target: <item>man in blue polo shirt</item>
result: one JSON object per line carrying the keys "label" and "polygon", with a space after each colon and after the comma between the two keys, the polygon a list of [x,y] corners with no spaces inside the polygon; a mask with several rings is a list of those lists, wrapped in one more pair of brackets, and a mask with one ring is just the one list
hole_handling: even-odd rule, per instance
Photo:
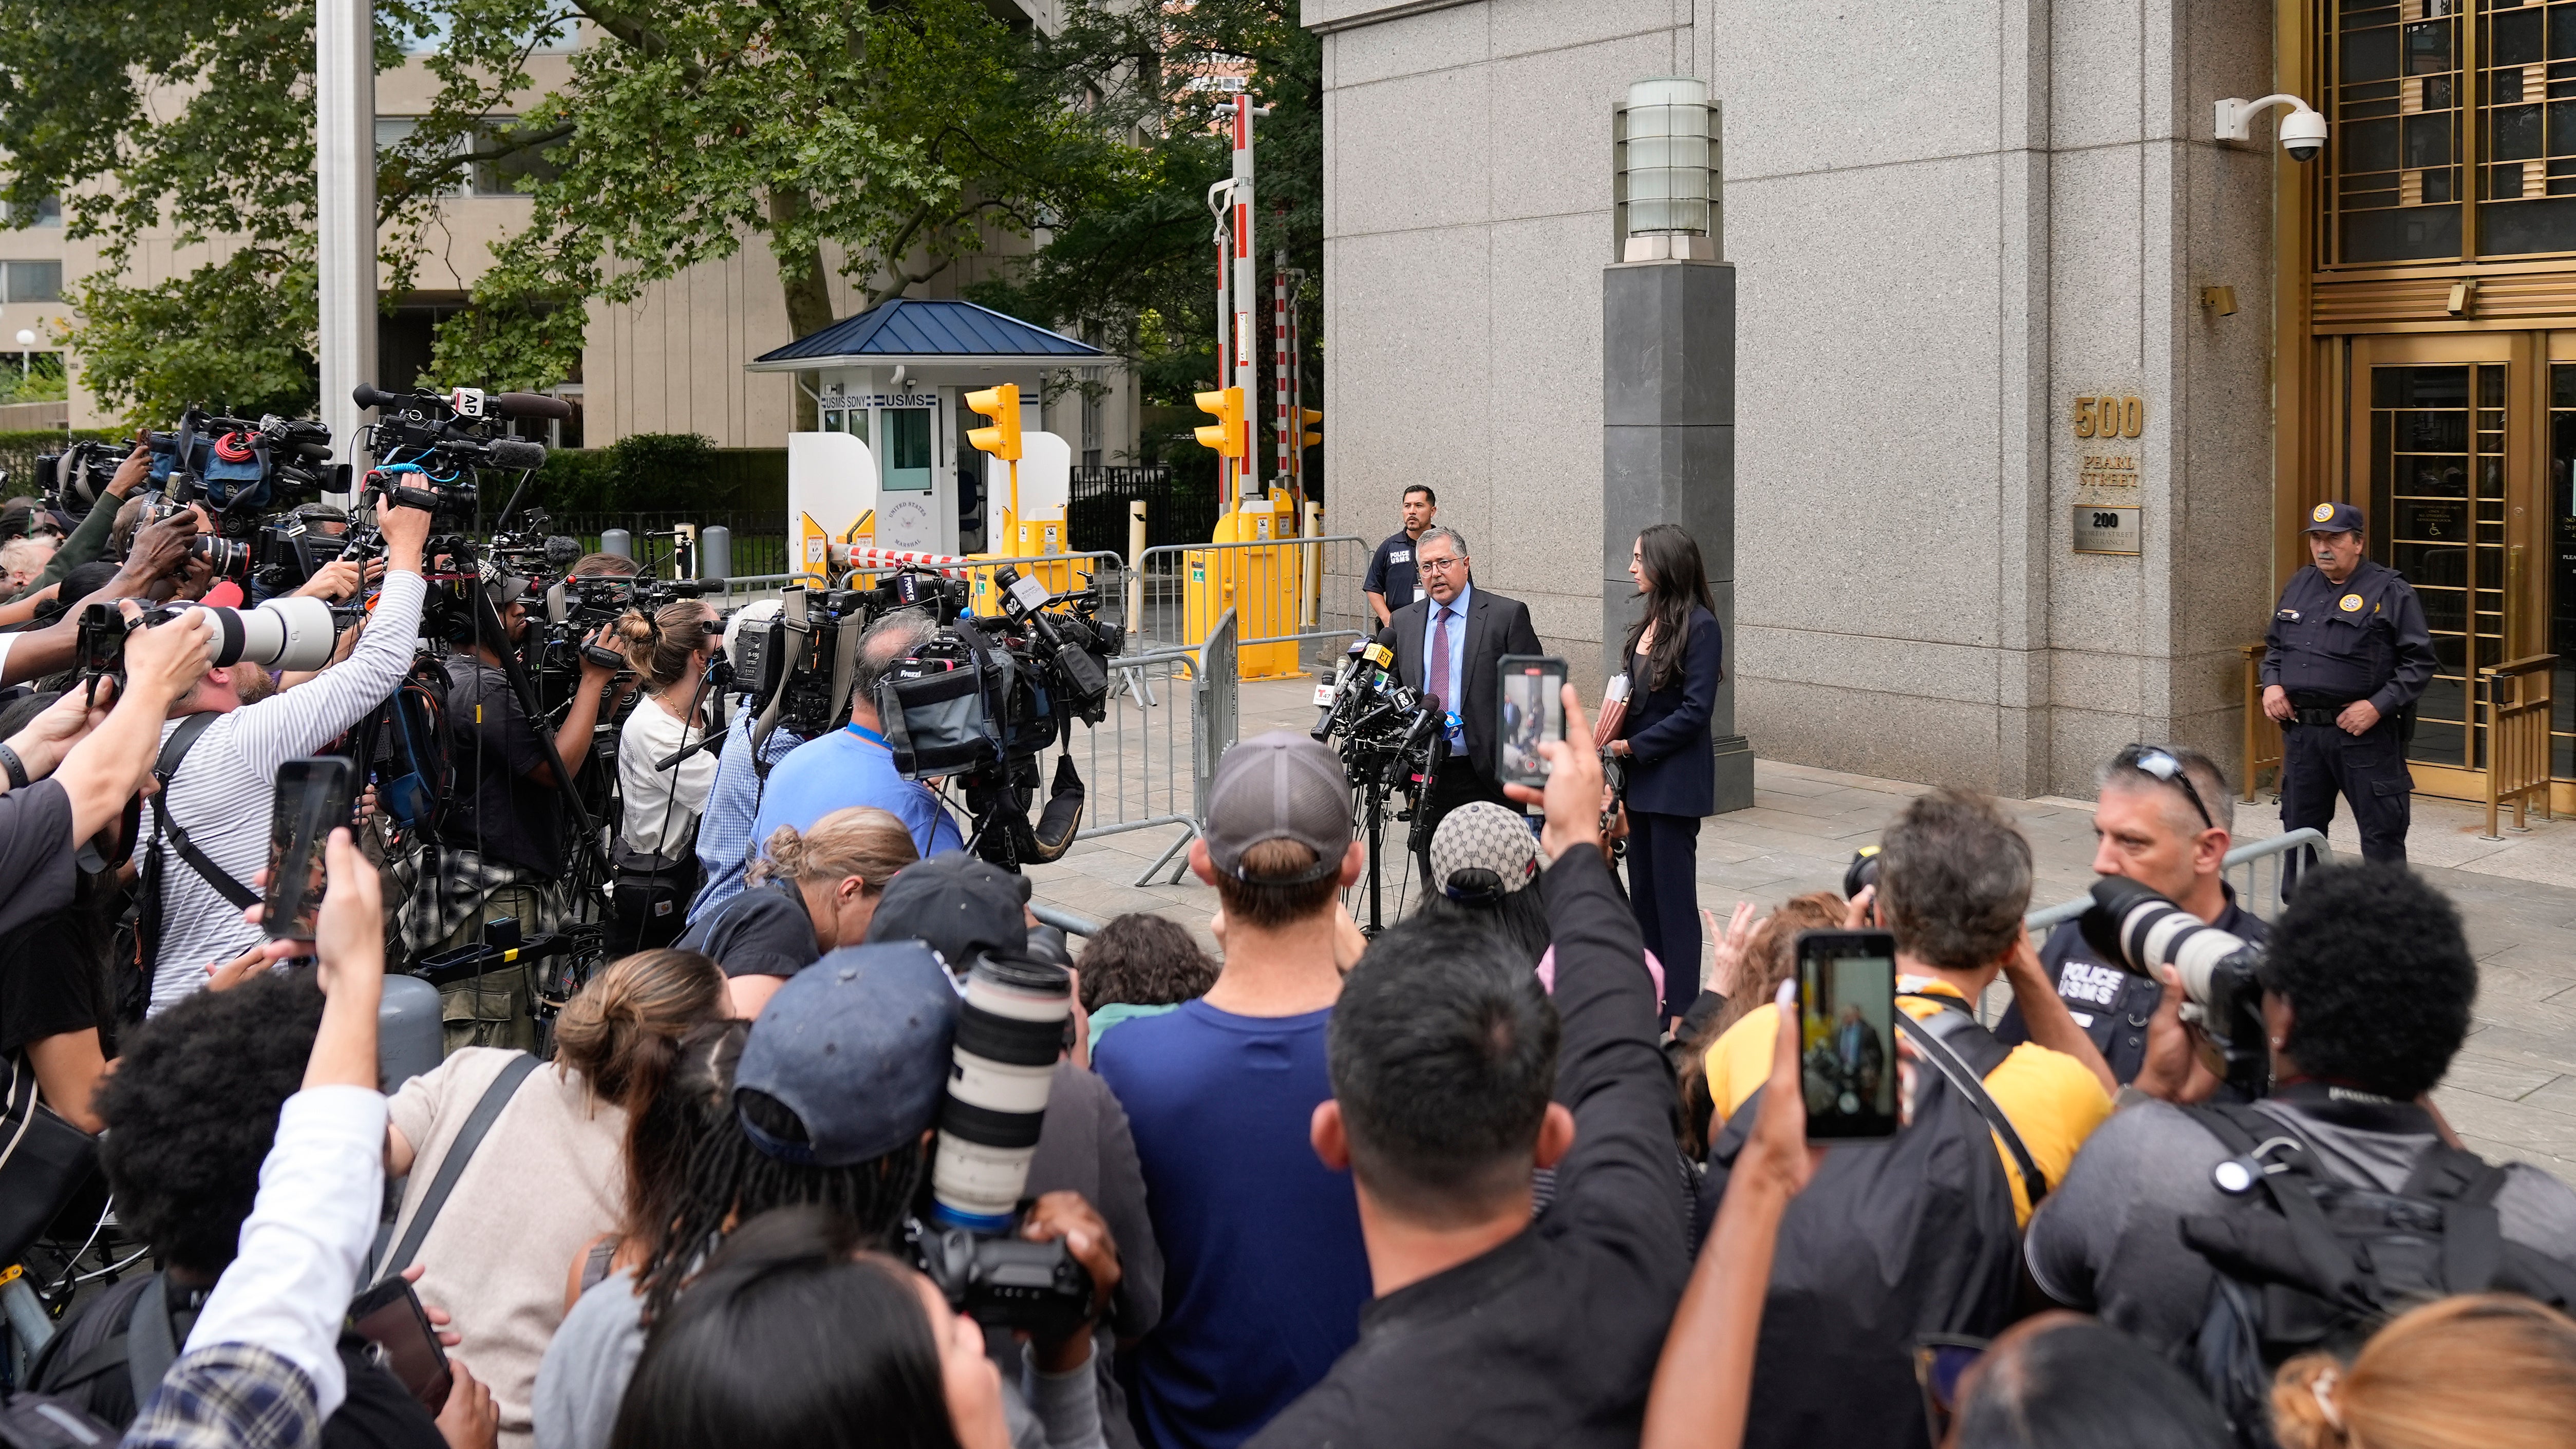
{"label": "man in blue polo shirt", "polygon": [[853,672],[851,722],[797,748],[771,769],[750,838],[753,851],[759,850],[779,826],[791,826],[802,832],[831,811],[850,806],[868,806],[886,810],[905,823],[922,858],[963,847],[962,834],[949,812],[929,787],[898,775],[874,705],[877,686],[895,664],[938,632],[936,622],[925,611],[903,608],[877,621],[863,634]]}
{"label": "man in blue polo shirt", "polygon": [[1436,516],[1436,493],[1425,484],[1408,485],[1402,496],[1403,529],[1381,542],[1364,577],[1363,588],[1380,628],[1386,627],[1393,612],[1412,603],[1421,588],[1413,552],[1414,544]]}

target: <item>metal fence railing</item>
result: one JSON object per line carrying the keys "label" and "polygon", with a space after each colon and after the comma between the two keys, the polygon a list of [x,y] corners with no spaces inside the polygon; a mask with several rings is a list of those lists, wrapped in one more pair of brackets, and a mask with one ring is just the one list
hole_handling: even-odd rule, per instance
{"label": "metal fence railing", "polygon": [[1071,473],[1067,515],[1068,536],[1078,548],[1124,548],[1127,543],[1130,504],[1141,502],[1147,505],[1148,541],[1153,544],[1176,544],[1209,537],[1221,511],[1211,479],[1175,479],[1168,465],[1075,466]]}
{"label": "metal fence railing", "polygon": [[1204,829],[1207,791],[1216,761],[1232,746],[1239,730],[1239,693],[1233,616],[1229,611],[1197,648],[1156,649],[1119,657],[1111,665],[1112,689],[1103,721],[1087,728],[1086,809],[1080,837],[1102,836],[1168,826],[1182,827],[1167,849],[1135,881],[1140,888],[1171,866],[1174,881],[1187,864],[1182,852]]}
{"label": "metal fence railing", "polygon": [[602,534],[615,528],[628,532],[630,554],[646,572],[669,576],[675,552],[674,525],[693,525],[701,541],[710,527],[724,527],[731,533],[729,572],[738,576],[780,573],[794,566],[784,513],[717,511],[669,511],[655,512],[565,513],[551,515],[552,531],[579,539],[586,551],[600,551]]}
{"label": "metal fence railing", "polygon": [[1166,645],[1201,636],[1218,612],[1232,610],[1239,622],[1240,648],[1344,640],[1358,635],[1369,622],[1356,586],[1374,545],[1352,534],[1314,537],[1152,547],[1140,553],[1131,580],[1130,612],[1142,637]]}

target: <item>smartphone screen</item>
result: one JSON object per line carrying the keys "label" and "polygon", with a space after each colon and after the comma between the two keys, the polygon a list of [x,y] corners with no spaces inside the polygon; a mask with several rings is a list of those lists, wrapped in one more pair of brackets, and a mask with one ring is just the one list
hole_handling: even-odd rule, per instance
{"label": "smartphone screen", "polygon": [[1543,740],[1564,740],[1566,731],[1561,692],[1567,676],[1566,662],[1560,657],[1507,655],[1498,660],[1499,690],[1500,781],[1543,788],[1551,767],[1538,749]]}
{"label": "smartphone screen", "polygon": [[1893,934],[1877,931],[1802,931],[1796,943],[1802,1081],[1810,1140],[1891,1138],[1898,1128],[1898,1070],[1894,1032],[1896,949]]}
{"label": "smartphone screen", "polygon": [[332,830],[349,823],[353,790],[353,766],[338,756],[291,759],[280,766],[276,782],[263,921],[268,939],[313,940],[324,886],[324,847]]}
{"label": "smartphone screen", "polygon": [[381,1281],[364,1291],[350,1304],[349,1329],[368,1341],[371,1355],[434,1414],[442,1407],[453,1386],[453,1376],[444,1352],[411,1285],[398,1276]]}

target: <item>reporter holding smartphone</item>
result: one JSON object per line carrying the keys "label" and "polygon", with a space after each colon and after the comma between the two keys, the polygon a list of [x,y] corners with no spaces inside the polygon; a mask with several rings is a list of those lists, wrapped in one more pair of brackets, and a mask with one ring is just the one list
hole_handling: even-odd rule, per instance
{"label": "reporter holding smartphone", "polygon": [[1701,819],[1714,811],[1714,766],[1710,728],[1723,671],[1724,644],[1696,540],[1681,526],[1664,522],[1645,529],[1633,544],[1629,572],[1646,604],[1622,646],[1633,693],[1621,736],[1607,748],[1629,761],[1626,782],[1630,903],[1646,947],[1664,966],[1663,1018],[1668,1022],[1684,1015],[1699,991],[1700,920],[1696,896],[1695,847]]}

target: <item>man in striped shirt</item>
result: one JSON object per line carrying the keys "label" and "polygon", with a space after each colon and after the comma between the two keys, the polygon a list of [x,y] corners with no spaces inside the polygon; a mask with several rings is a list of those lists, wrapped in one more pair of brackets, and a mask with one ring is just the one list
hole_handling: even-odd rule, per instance
{"label": "man in striped shirt", "polygon": [[349,658],[292,689],[243,706],[234,676],[252,664],[208,669],[193,690],[173,706],[163,739],[191,714],[219,714],[185,755],[146,830],[146,871],[158,871],[160,902],[156,958],[150,962],[152,1014],[206,984],[208,968],[233,959],[261,942],[262,930],[243,921],[242,909],[179,854],[157,815],[163,813],[209,862],[244,888],[267,862],[273,780],[282,762],[317,752],[366,717],[398,687],[416,652],[423,599],[422,554],[432,515],[420,509],[385,507],[378,514],[387,552],[382,594]]}

